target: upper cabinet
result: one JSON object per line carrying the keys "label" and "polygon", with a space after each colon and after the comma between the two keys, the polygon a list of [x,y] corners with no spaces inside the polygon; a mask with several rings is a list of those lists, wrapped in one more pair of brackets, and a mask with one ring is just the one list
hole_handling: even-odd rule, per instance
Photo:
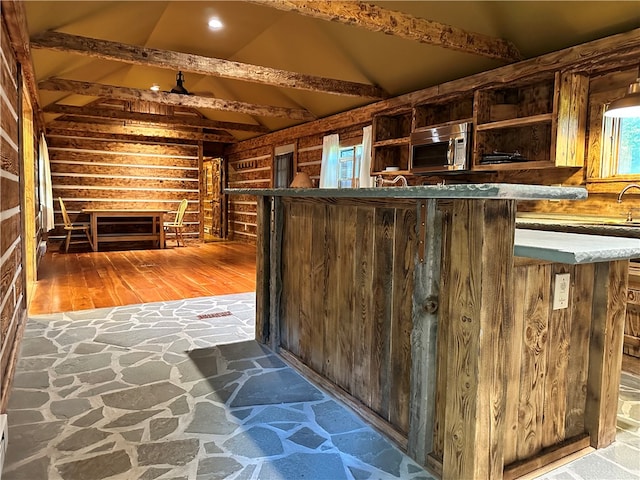
{"label": "upper cabinet", "polygon": [[398,170],[402,173],[410,173],[411,133],[450,123],[473,122],[473,145],[470,163],[470,171],[487,171],[560,167],[581,167],[584,163],[585,138],[589,79],[586,75],[559,72],[554,75],[492,88],[483,88],[442,101],[418,105],[411,110],[406,109],[383,113],[374,117],[373,126],[372,174]]}
{"label": "upper cabinet", "polygon": [[479,170],[547,168],[554,166],[582,166],[584,162],[584,152],[588,83],[587,76],[556,73],[553,78],[492,89],[483,89],[475,92],[474,109],[474,125],[473,170]]}
{"label": "upper cabinet", "polygon": [[373,122],[372,155],[372,173],[380,173],[388,169],[395,173],[399,172],[404,174],[409,173],[410,136],[412,127],[412,109],[404,109],[402,110],[385,112],[374,117]]}

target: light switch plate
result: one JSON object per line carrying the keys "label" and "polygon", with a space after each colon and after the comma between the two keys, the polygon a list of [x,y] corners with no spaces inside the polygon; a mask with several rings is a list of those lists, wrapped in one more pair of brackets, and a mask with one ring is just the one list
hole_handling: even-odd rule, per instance
{"label": "light switch plate", "polygon": [[565,273],[561,274],[555,274],[555,280],[553,296],[553,310],[557,310],[567,308],[569,301],[570,279],[570,273]]}

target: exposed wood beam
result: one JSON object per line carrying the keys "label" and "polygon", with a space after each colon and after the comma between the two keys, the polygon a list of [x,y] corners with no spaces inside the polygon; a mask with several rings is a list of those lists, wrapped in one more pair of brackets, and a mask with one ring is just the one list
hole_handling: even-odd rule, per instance
{"label": "exposed wood beam", "polygon": [[372,85],[313,76],[260,66],[172,51],[160,50],[50,31],[31,38],[31,47],[36,48],[44,48],[57,51],[67,52],[138,65],[158,67],[178,71],[202,74],[288,88],[307,90],[317,92],[360,97],[383,98],[388,97],[383,90]]}
{"label": "exposed wood beam", "polygon": [[205,128],[266,133],[270,130],[261,125],[219,121],[181,115],[174,115],[174,116],[126,111],[114,108],[87,106],[82,107],[67,105],[52,104],[44,108],[44,112],[57,114],[72,115],[81,117],[100,118],[106,118],[118,120],[127,120],[160,124],[188,126],[199,128]]}
{"label": "exposed wood beam", "polygon": [[38,128],[44,128],[44,118],[40,109],[36,78],[32,62],[24,2],[15,0],[2,0],[0,3],[0,9],[5,22],[10,43],[16,55],[18,62],[21,66],[23,80],[27,87],[35,117],[36,116]]}
{"label": "exposed wood beam", "polygon": [[69,92],[75,94],[125,100],[142,100],[167,105],[202,108],[240,113],[261,117],[282,117],[297,120],[309,121],[315,118],[311,113],[303,109],[299,109],[252,104],[243,102],[196,96],[162,92],[101,84],[69,80],[58,78],[53,78],[39,83],[38,86],[40,90]]}
{"label": "exposed wood beam", "polygon": [[80,131],[103,134],[138,136],[144,137],[165,138],[200,141],[230,143],[235,143],[236,139],[230,135],[209,134],[190,131],[177,131],[173,129],[155,128],[151,128],[136,126],[130,126],[90,123],[59,121],[55,121],[47,124],[47,132],[61,131],[76,132]]}
{"label": "exposed wood beam", "polygon": [[308,1],[286,0],[248,0],[256,3],[286,11],[294,12],[315,18],[360,27],[371,31],[380,32],[427,44],[504,61],[510,63],[523,58],[512,43],[506,40],[468,31],[449,25],[417,17],[401,12],[387,9],[368,3],[348,1]]}

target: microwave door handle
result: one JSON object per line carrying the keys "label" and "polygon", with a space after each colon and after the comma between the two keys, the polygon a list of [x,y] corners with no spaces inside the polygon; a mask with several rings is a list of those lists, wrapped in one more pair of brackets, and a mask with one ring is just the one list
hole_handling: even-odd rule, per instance
{"label": "microwave door handle", "polygon": [[448,142],[447,157],[447,162],[448,166],[453,164],[454,157],[453,159],[454,153],[455,141],[452,137]]}

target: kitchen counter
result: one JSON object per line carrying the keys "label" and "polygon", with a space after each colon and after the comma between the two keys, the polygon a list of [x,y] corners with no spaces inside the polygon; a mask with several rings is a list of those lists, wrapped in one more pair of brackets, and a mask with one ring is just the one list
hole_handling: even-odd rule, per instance
{"label": "kitchen counter", "polygon": [[226,194],[242,194],[262,196],[322,198],[382,198],[405,199],[424,199],[428,198],[441,199],[460,199],[471,198],[478,199],[555,200],[576,200],[587,198],[587,190],[579,187],[558,187],[534,185],[516,184],[487,183],[481,184],[423,185],[419,186],[399,187],[327,189],[314,188],[240,189],[225,189]]}
{"label": "kitchen counter", "polygon": [[563,232],[590,235],[600,235],[617,237],[640,238],[640,222],[627,222],[622,218],[582,215],[574,216],[570,215],[558,214],[518,213],[516,220],[516,226],[521,229],[527,229]]}
{"label": "kitchen counter", "polygon": [[[616,403],[619,384],[628,264],[626,256],[640,253],[640,245],[619,239],[601,246],[595,241],[555,232],[516,231],[516,206],[519,199],[581,199],[587,195],[585,189],[504,184],[478,184],[356,189],[227,189],[228,194],[257,196],[256,340],[269,346],[295,367],[344,400],[401,446],[420,464],[429,466],[442,478],[515,478],[573,453],[608,446],[615,438]],[[553,308],[557,275],[570,275],[567,305],[560,310]],[[514,255],[531,257],[517,262]]]}
{"label": "kitchen counter", "polygon": [[604,262],[640,258],[640,239],[634,238],[622,238],[610,236],[600,236],[552,231],[529,230],[520,228],[515,230],[515,239],[514,252],[515,256],[533,258],[566,264],[578,264]]}

